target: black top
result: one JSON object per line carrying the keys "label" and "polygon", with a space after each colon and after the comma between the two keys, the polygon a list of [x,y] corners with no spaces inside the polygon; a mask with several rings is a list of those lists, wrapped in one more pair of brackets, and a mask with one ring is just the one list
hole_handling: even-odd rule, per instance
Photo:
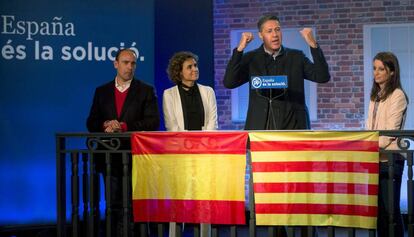
{"label": "black top", "polygon": [[182,105],[184,118],[184,126],[186,130],[201,130],[204,123],[204,108],[202,102],[201,95],[197,85],[191,87],[187,87],[186,85],[182,84],[178,86]]}

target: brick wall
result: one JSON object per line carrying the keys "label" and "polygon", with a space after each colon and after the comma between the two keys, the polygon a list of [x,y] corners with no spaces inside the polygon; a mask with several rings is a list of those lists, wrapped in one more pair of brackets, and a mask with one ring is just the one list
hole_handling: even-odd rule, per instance
{"label": "brick wall", "polygon": [[230,44],[230,31],[234,29],[255,28],[258,18],[265,13],[276,13],[280,19],[282,27],[315,27],[317,32],[316,39],[323,50],[330,67],[331,81],[325,84],[319,84],[317,89],[318,97],[318,119],[312,123],[312,129],[338,129],[343,130],[364,128],[364,105],[363,24],[382,24],[414,22],[414,1],[381,1],[347,0],[336,1],[324,0],[291,0],[267,1],[253,0],[249,1],[233,0],[214,0],[214,52],[215,86],[217,99],[219,122],[220,129],[230,130],[235,129],[242,129],[244,124],[231,122],[231,90],[224,88],[222,81],[224,76],[225,68],[231,53]]}

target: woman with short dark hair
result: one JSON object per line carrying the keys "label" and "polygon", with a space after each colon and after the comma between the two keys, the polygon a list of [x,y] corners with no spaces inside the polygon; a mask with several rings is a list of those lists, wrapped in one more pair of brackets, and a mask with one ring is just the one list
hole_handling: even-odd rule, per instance
{"label": "woman with short dark hair", "polygon": [[168,131],[201,130],[217,130],[217,111],[216,100],[214,90],[210,87],[199,84],[196,82],[199,78],[198,59],[197,55],[190,52],[181,51],[173,55],[169,62],[167,72],[170,79],[175,84],[175,86],[165,90],[163,96],[163,107],[165,126]]}

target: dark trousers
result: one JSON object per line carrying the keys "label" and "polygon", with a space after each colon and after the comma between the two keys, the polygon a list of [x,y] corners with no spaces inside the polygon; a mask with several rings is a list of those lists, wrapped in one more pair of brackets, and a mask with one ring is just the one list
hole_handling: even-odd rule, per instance
{"label": "dark trousers", "polygon": [[404,237],[404,230],[400,207],[400,201],[401,183],[404,166],[404,158],[399,154],[393,154],[394,165],[393,172],[394,172],[393,177],[391,177],[393,184],[393,189],[390,190],[388,182],[390,180],[389,173],[389,162],[380,162],[379,183],[378,204],[378,208],[377,231],[379,237],[384,237],[389,236],[389,224],[390,226],[389,218],[390,214],[389,197],[389,193],[393,193],[393,203],[394,237]]}

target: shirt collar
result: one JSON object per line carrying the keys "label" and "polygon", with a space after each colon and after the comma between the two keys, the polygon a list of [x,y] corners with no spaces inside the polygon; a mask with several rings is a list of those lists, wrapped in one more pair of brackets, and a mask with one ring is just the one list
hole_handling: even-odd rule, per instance
{"label": "shirt collar", "polygon": [[132,80],[128,81],[122,85],[118,83],[118,79],[119,80],[116,76],[115,81],[115,87],[119,90],[117,91],[124,92],[129,89],[129,88],[131,84]]}
{"label": "shirt collar", "polygon": [[263,44],[263,48],[265,52],[266,53],[271,56],[272,56],[274,60],[278,55],[280,55],[282,51],[282,45],[279,49],[279,50],[274,53],[272,53],[269,49],[268,51],[264,45]]}

